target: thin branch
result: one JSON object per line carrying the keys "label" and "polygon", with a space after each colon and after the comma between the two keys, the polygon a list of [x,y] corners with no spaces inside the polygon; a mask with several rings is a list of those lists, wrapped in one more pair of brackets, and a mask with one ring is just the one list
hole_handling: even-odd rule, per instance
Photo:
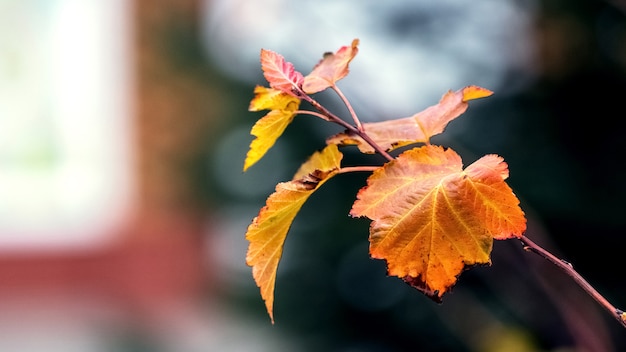
{"label": "thin branch", "polygon": [[340,125],[348,130],[353,133],[359,136],[375,149],[375,150],[389,161],[394,160],[393,156],[392,156],[383,149],[364,132],[360,130],[354,126],[346,122],[328,110],[310,96],[306,94],[300,95],[300,97],[308,102],[317,110],[324,116],[328,117],[328,121],[336,123]]}
{"label": "thin branch", "polygon": [[362,125],[351,105],[340,89],[336,85],[332,85],[332,89],[337,93],[346,106],[355,123],[356,127],[359,131],[364,132],[363,126]]}
{"label": "thin branch", "polygon": [[355,127],[353,132],[357,134],[363,139],[379,153],[389,161],[395,160],[394,159],[394,158],[382,148],[364,132],[358,131]]}
{"label": "thin branch", "polygon": [[524,249],[537,254],[555,265],[563,271],[569,276],[594,299],[615,318],[620,322],[623,327],[626,327],[626,312],[616,308],[592,286],[573,268],[572,264],[564,260],[560,259],[541,247],[525,236],[521,236],[520,240],[524,246]]}

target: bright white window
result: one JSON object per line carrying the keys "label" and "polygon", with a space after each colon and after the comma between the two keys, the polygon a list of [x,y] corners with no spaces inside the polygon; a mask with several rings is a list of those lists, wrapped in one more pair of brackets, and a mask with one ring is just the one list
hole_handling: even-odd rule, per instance
{"label": "bright white window", "polygon": [[133,198],[131,134],[130,47],[129,0],[0,0],[0,251],[94,246],[108,240],[114,229],[122,223],[130,210]]}

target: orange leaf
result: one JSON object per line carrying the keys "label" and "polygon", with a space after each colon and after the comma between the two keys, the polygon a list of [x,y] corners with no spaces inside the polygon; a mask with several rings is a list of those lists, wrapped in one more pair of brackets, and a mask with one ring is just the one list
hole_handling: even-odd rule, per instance
{"label": "orange leaf", "polygon": [[257,137],[252,141],[244,163],[244,171],[261,159],[272,146],[292,121],[299,107],[300,99],[276,89],[257,86],[254,91],[256,95],[251,102],[248,110],[255,111],[271,109],[271,111],[255,123],[250,133]]}
{"label": "orange leaf", "polygon": [[287,233],[296,215],[309,196],[325,182],[335,175],[340,166],[342,155],[335,146],[327,146],[323,151],[314,153],[302,166],[291,181],[278,184],[274,193],[267,199],[266,204],[248,227],[246,235],[246,239],[250,242],[245,262],[252,267],[254,279],[260,290],[269,315],[273,323],[273,306],[275,282],[278,265]]}
{"label": "orange leaf", "polygon": [[526,228],[526,221],[518,200],[504,180],[508,175],[507,165],[500,157],[493,155],[485,156],[463,170],[461,158],[453,150],[435,146],[428,145],[409,150],[377,170],[369,177],[367,186],[361,189],[351,211],[351,216],[365,216],[373,220],[370,229],[370,253],[372,257],[386,260],[389,275],[397,276],[435,300],[440,301],[443,294],[451,289],[462,271],[474,265],[489,264],[493,240],[520,237]]}
{"label": "orange leaf", "polygon": [[487,89],[481,87],[475,86],[468,86],[462,89],[463,98],[463,101],[467,101],[486,97],[490,96],[494,93],[493,92]]}
{"label": "orange leaf", "polygon": [[311,73],[304,78],[302,88],[307,94],[311,94],[319,92],[329,87],[334,86],[336,82],[345,77],[349,72],[349,64],[358,52],[359,39],[354,39],[350,46],[343,46],[335,53],[326,53],[323,58],[314,68]]}
{"label": "orange leaf", "polygon": [[[372,123],[366,123],[362,125],[366,132],[377,144],[387,151],[393,150],[403,146],[418,143],[428,143],[432,136],[442,133],[448,123],[456,118],[466,111],[468,106],[467,101],[491,95],[492,91],[476,86],[468,86],[455,92],[449,91],[441,98],[438,104],[430,107],[410,117]],[[360,151],[364,153],[375,153],[374,149],[358,136],[349,132],[345,132],[332,136],[326,140],[327,144],[352,145],[357,145]]]}
{"label": "orange leaf", "polygon": [[285,61],[284,56],[269,50],[263,49],[261,50],[260,59],[264,76],[269,83],[271,87],[291,95],[296,96],[294,92],[299,90],[302,85],[303,77],[301,73],[295,70],[292,63]]}

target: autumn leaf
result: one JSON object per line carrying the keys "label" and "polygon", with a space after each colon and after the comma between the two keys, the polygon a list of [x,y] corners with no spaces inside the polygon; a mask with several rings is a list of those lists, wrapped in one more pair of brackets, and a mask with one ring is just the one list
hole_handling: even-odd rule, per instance
{"label": "autumn leaf", "polygon": [[255,96],[250,103],[249,111],[272,110],[256,122],[250,133],[256,137],[251,143],[244,164],[244,171],[261,159],[274,144],[287,127],[293,120],[299,107],[300,99],[276,89],[257,86],[254,91]]}
{"label": "autumn leaf", "polygon": [[276,110],[284,110],[286,105],[292,101],[299,101],[299,99],[293,97],[277,89],[264,87],[257,85],[254,90],[255,97],[250,102],[249,107],[249,111]]}
{"label": "autumn leaf", "polygon": [[[363,127],[366,133],[384,150],[389,151],[408,145],[418,143],[428,143],[432,136],[442,133],[448,123],[456,118],[466,111],[468,107],[467,101],[489,96],[493,93],[489,90],[476,86],[468,86],[455,92],[450,91],[443,95],[439,103],[409,117],[372,123],[364,123]],[[362,153],[375,153],[374,149],[360,137],[350,132],[345,132],[330,137],[325,141],[329,144],[350,145],[356,145]]]}
{"label": "autumn leaf", "polygon": [[342,155],[338,150],[337,146],[332,145],[312,155],[301,167],[291,181],[278,184],[274,193],[267,199],[266,204],[248,227],[246,235],[246,239],[250,242],[245,262],[252,267],[254,279],[260,290],[269,315],[273,323],[273,309],[274,291],[278,264],[282,254],[283,246],[287,233],[295,217],[310,195],[329,179],[334,176],[339,169]]}
{"label": "autumn leaf", "polygon": [[440,301],[443,294],[450,290],[463,270],[476,265],[489,264],[493,240],[520,237],[526,228],[526,221],[517,198],[504,180],[508,177],[508,167],[500,156],[488,155],[478,160],[463,170],[460,156],[452,150],[436,146],[427,145],[406,151],[373,173],[369,178],[366,186],[360,190],[350,214],[356,217],[366,216],[372,220],[370,228],[370,256],[387,261],[388,275],[397,276],[435,300]]}
{"label": "autumn leaf", "polygon": [[311,73],[304,78],[302,88],[305,93],[312,94],[322,91],[329,87],[334,86],[336,82],[345,77],[349,72],[349,64],[358,52],[359,39],[354,39],[350,46],[343,46],[335,53],[326,53],[323,58],[314,68]]}
{"label": "autumn leaf", "polygon": [[286,61],[282,55],[270,50],[262,49],[261,51],[260,58],[262,69],[264,76],[272,88],[279,90],[290,95],[297,96],[294,92],[299,91],[302,85],[303,77],[301,73],[295,70],[293,64]]}

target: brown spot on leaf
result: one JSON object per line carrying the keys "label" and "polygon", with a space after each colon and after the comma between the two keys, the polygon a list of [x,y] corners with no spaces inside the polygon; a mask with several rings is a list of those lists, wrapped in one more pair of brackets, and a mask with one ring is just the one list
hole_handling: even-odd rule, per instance
{"label": "brown spot on leaf", "polygon": [[300,185],[306,190],[312,190],[316,188],[322,180],[326,178],[331,171],[327,171],[316,170],[306,175],[300,179],[293,181]]}

